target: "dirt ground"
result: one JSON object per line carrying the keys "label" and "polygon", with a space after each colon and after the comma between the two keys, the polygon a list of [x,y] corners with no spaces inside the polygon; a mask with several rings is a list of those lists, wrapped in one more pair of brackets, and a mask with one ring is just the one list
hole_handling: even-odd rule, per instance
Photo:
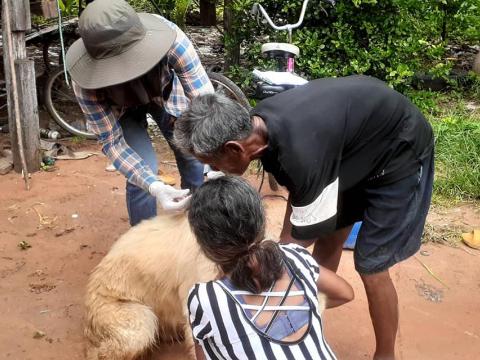
{"label": "dirt ground", "polygon": [[[83,359],[84,340],[82,335],[83,293],[89,272],[102,258],[116,239],[129,228],[125,202],[124,178],[119,174],[104,171],[107,160],[102,154],[84,160],[70,161],[57,161],[55,171],[34,173],[30,192],[25,190],[20,176],[12,172],[1,177],[0,206],[0,316],[2,323],[0,334],[0,359],[28,360],[61,359]],[[465,248],[461,245],[457,248],[428,244],[417,255],[393,268],[392,275],[398,291],[400,305],[400,328],[398,336],[398,359],[474,360],[480,357],[480,252]],[[326,337],[340,359],[369,359],[373,351],[374,339],[365,295],[359,276],[354,272],[352,252],[345,250],[339,271],[354,287],[356,296],[354,301],[340,308],[325,312]],[[465,228],[480,227],[480,217],[478,206],[466,204],[452,209],[432,210],[430,221],[437,225],[453,224]],[[268,197],[265,201],[269,218],[268,229],[271,234],[279,235],[285,204],[284,199]],[[176,170],[170,154],[165,155],[165,144],[159,144],[158,149],[162,154],[162,171],[175,175]],[[157,354],[158,359],[183,359],[175,347],[162,347]],[[98,147],[91,142],[80,145],[99,152]],[[422,265],[422,261],[441,281],[436,280]],[[249,178],[258,186],[259,180],[252,174]],[[263,193],[272,193],[265,185]]]}

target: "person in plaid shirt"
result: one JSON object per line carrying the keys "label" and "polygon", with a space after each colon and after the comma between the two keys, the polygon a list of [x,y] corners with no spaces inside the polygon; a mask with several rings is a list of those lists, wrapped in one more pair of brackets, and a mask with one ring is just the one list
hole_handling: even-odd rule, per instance
{"label": "person in plaid shirt", "polygon": [[[194,48],[187,36],[174,24],[158,15],[137,13],[124,0],[103,0],[93,2],[86,7],[79,20],[79,30],[81,38],[72,45],[67,54],[67,65],[79,104],[86,116],[89,129],[97,135],[104,152],[116,168],[127,178],[126,193],[127,207],[131,225],[156,215],[158,201],[165,210],[182,210],[188,202],[188,193],[203,183],[203,164],[191,156],[182,153],[176,149],[172,142],[174,120],[188,107],[189,100],[196,96],[214,92],[213,88]],[[147,113],[154,119],[174,152],[181,177],[181,187],[186,190],[178,190],[157,180],[158,163],[147,130]]]}

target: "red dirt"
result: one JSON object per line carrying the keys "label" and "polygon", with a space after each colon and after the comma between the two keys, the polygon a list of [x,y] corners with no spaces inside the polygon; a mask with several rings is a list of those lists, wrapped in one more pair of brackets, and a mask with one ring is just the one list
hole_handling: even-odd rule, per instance
{"label": "red dirt", "polygon": [[[82,334],[83,301],[82,297],[89,272],[102,258],[114,241],[129,228],[125,202],[124,178],[116,173],[105,172],[106,159],[100,155],[85,160],[56,162],[58,169],[53,172],[41,172],[33,175],[31,191],[24,190],[23,182],[18,174],[12,173],[1,177],[0,208],[0,316],[3,328],[0,334],[0,358],[20,360],[67,359],[83,359],[84,340]],[[438,359],[478,359],[480,350],[480,252],[473,250],[464,251],[462,245],[458,248],[434,245],[424,245],[427,256],[419,254],[392,269],[392,277],[398,289],[400,304],[400,328],[398,338],[398,359]],[[365,294],[359,276],[354,272],[352,253],[345,250],[339,271],[355,288],[356,300],[340,308],[327,311],[325,315],[326,336],[340,359],[369,359],[373,351],[374,341]],[[480,226],[479,210],[469,204],[455,209],[432,214],[433,221],[462,224],[471,228]],[[269,220],[269,232],[277,236],[282,225],[285,202],[277,198],[265,199]],[[160,359],[181,359],[175,347],[162,347],[156,357]],[[428,273],[417,259],[425,263],[448,287],[444,286]],[[161,167],[169,174],[176,171],[169,161]],[[32,247],[22,251],[18,245],[22,240]],[[159,144],[159,149],[165,155],[165,144]],[[169,154],[161,159],[171,161],[173,157]],[[252,175],[251,180],[258,185],[258,179]],[[267,184],[262,192],[269,193]]]}

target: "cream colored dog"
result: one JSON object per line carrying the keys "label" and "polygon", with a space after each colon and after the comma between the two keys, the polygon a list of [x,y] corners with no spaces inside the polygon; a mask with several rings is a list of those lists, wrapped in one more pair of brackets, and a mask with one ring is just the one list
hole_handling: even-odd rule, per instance
{"label": "cream colored dog", "polygon": [[[202,254],[190,229],[185,215],[162,215],[133,227],[116,242],[108,253],[92,272],[87,286],[86,303],[86,323],[85,334],[88,340],[87,347],[87,360],[130,360],[138,358],[147,352],[157,343],[185,339],[185,346],[191,350],[193,343],[187,317],[187,298],[189,289],[197,282],[209,281],[218,275],[216,267]],[[325,300],[320,296],[321,307]]]}
{"label": "cream colored dog", "polygon": [[109,252],[93,271],[88,281],[86,299],[86,324],[85,333],[88,340],[87,360],[123,360],[136,359],[150,349],[157,342],[177,340],[186,337],[186,344],[192,344],[190,330],[187,330],[187,310],[186,305],[188,292],[194,283],[212,280],[216,275],[215,266],[203,256],[190,230],[186,216],[182,215],[163,215],[133,227],[114,244]]}

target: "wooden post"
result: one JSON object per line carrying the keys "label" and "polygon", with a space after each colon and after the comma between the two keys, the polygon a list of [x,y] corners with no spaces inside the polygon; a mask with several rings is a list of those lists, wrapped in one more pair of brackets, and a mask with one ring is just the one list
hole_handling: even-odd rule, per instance
{"label": "wooden post", "polygon": [[28,174],[40,170],[40,150],[38,109],[33,61],[26,58],[25,32],[31,28],[29,0],[2,0],[2,10],[3,52],[8,105],[9,125],[11,137],[14,167],[17,172],[23,171],[28,189]]}
{"label": "wooden post", "polygon": [[18,88],[18,97],[24,105],[20,107],[20,118],[23,119],[22,124],[22,134],[24,141],[24,149],[27,166],[29,172],[39,171],[41,162],[40,142],[39,129],[39,120],[35,72],[33,59],[20,59],[15,61],[15,65]]}

